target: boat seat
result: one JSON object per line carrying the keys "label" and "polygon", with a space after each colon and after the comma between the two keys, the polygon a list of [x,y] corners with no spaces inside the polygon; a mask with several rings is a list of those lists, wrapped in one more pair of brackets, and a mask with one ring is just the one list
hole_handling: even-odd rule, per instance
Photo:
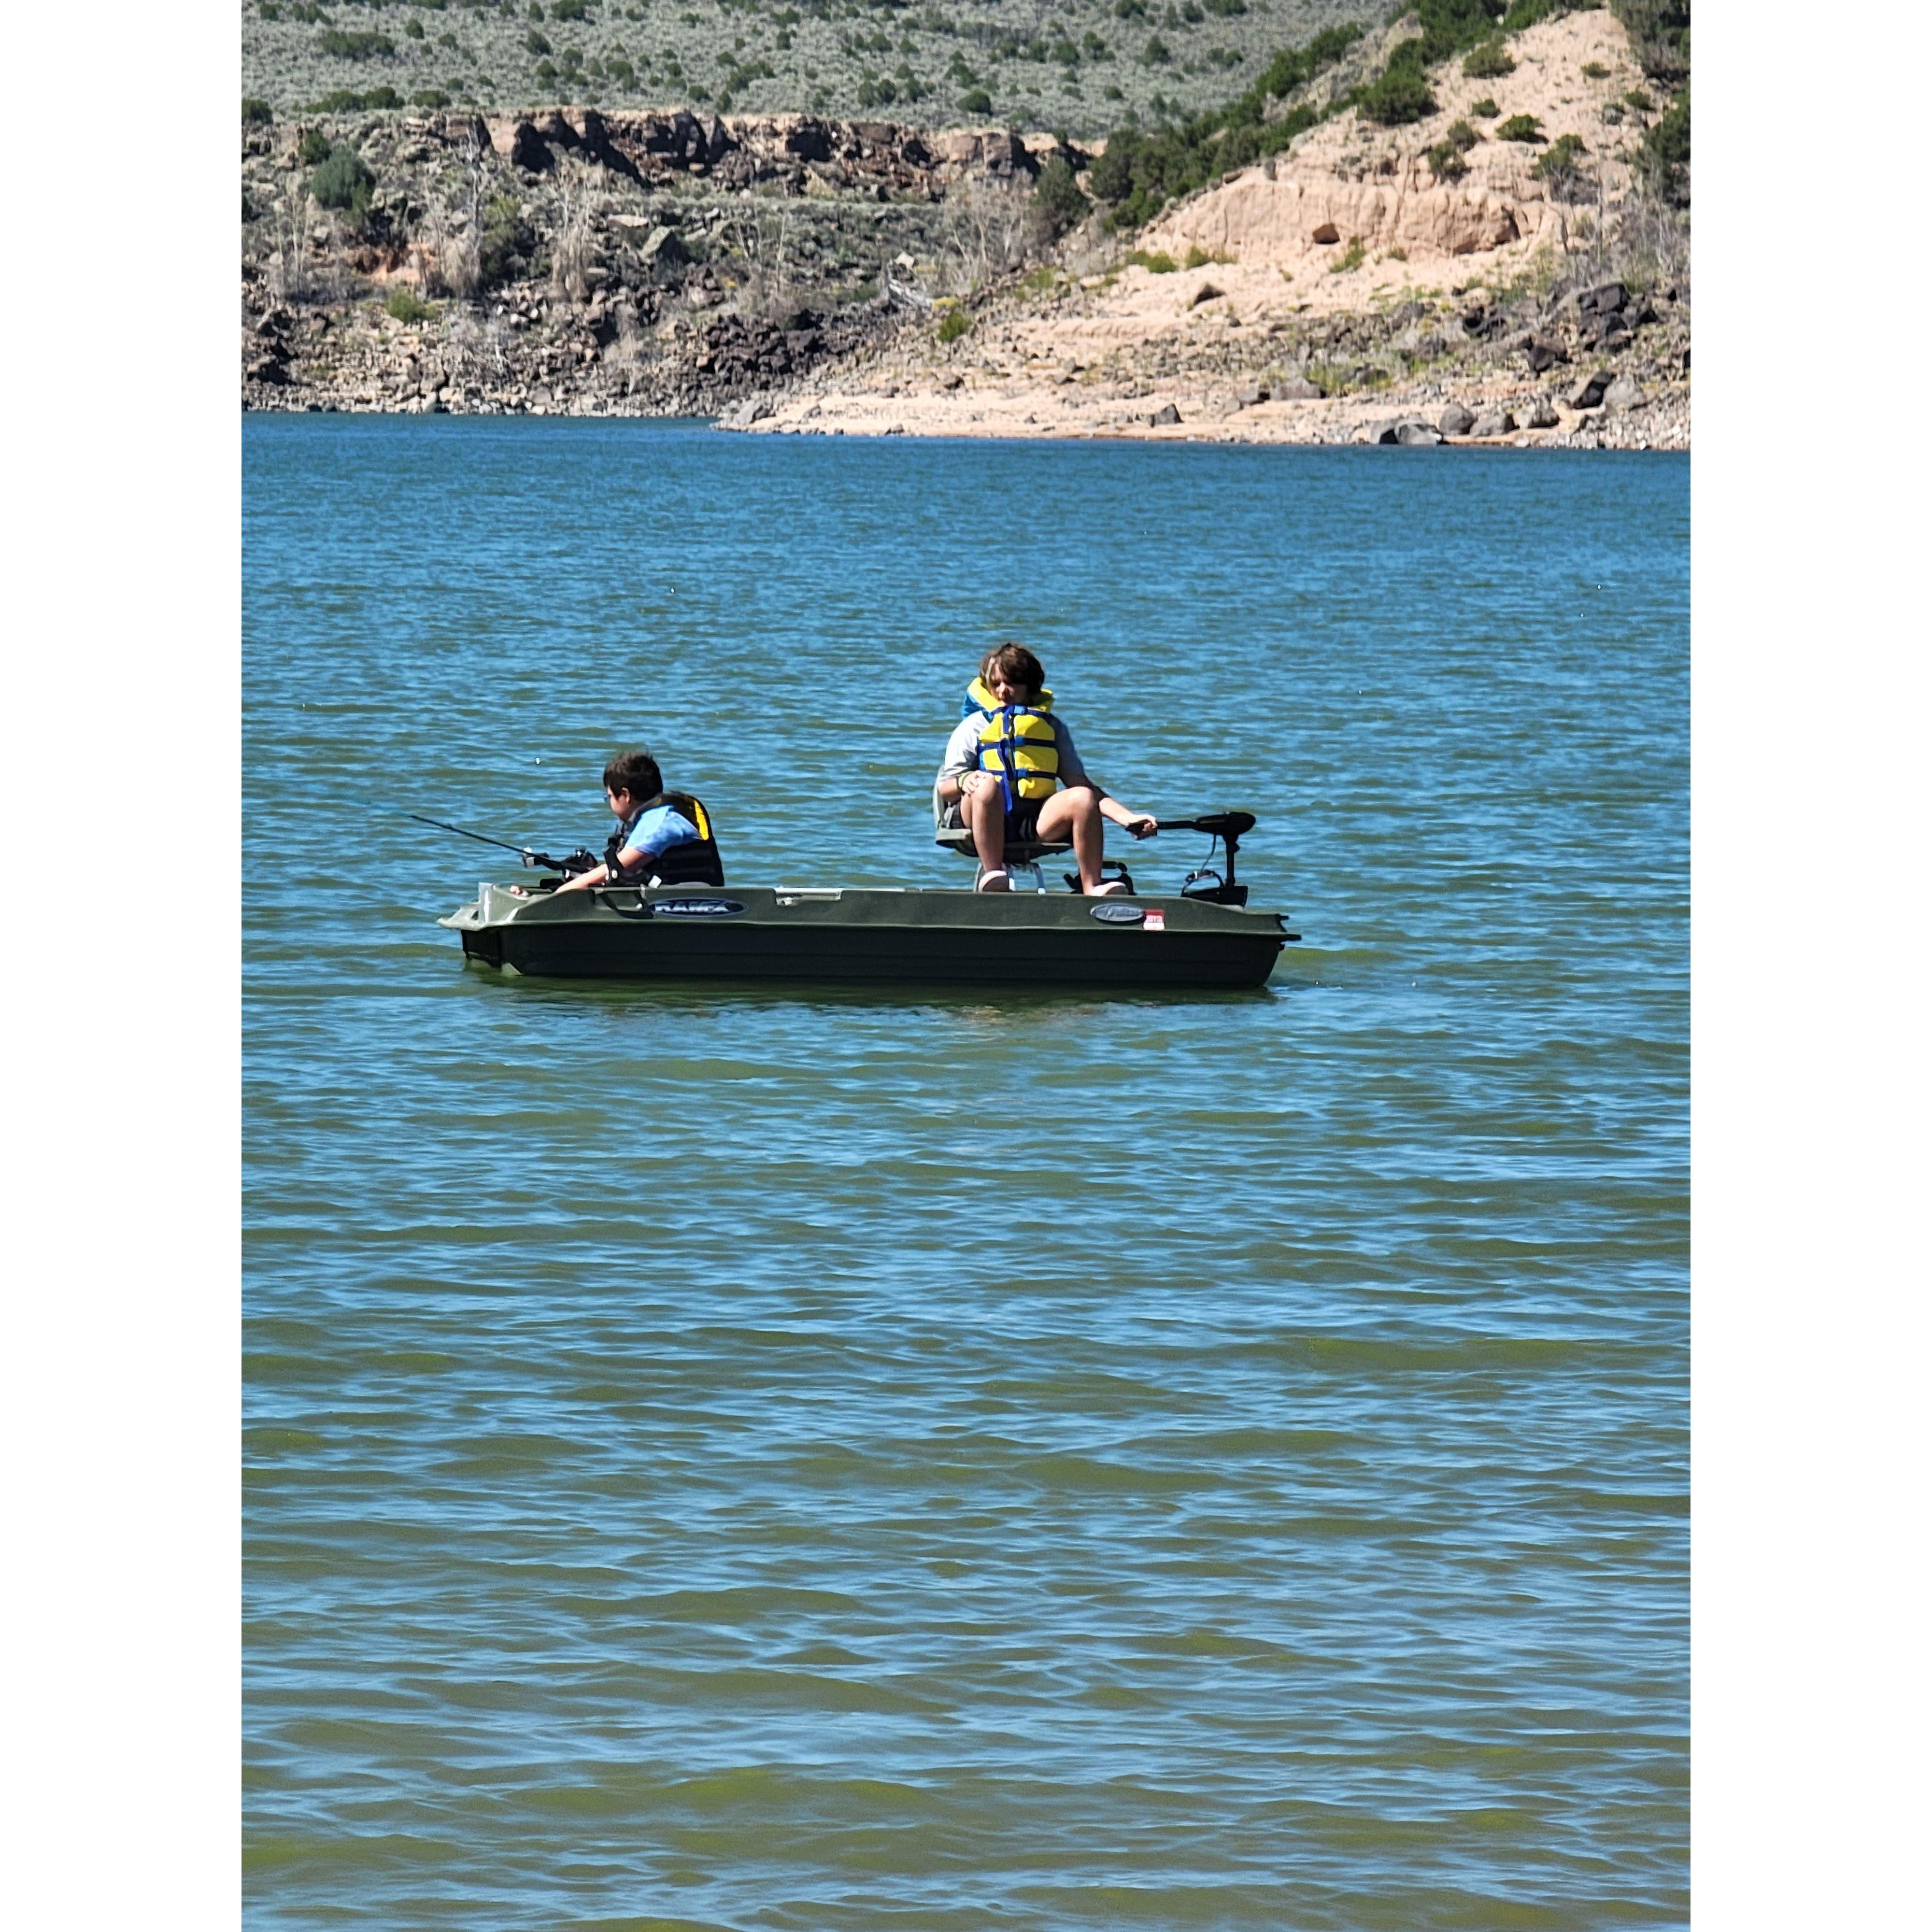
{"label": "boat seat", "polygon": [[[961,822],[958,805],[942,804],[935,788],[933,800],[935,844],[950,849],[977,864],[977,854],[970,830]],[[1038,862],[1045,856],[1072,851],[1072,840],[1036,840],[1009,841],[1004,851],[1008,868],[1031,872],[1036,883],[1042,884]]]}

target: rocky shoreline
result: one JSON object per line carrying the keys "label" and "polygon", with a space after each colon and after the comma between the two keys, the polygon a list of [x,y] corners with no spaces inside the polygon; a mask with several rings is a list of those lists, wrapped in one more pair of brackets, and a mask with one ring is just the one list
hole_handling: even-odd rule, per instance
{"label": "rocky shoreline", "polygon": [[[886,123],[560,109],[516,115],[344,116],[244,128],[243,401],[246,410],[716,418],[723,428],[766,434],[1148,437],[1154,440],[1688,449],[1690,435],[1688,229],[1658,226],[1614,140],[1615,90],[1637,72],[1609,15],[1570,16],[1520,35],[1512,76],[1482,85],[1584,128],[1598,163],[1595,204],[1585,208],[1539,176],[1538,148],[1468,134],[1461,98],[1478,84],[1444,74],[1435,118],[1391,133],[1340,117],[1262,164],[1230,172],[1129,238],[1107,233],[1099,214],[1046,224],[1044,176],[1067,205],[1096,157],[1053,137],[988,128],[938,134]],[[1606,75],[1592,120],[1564,90],[1592,70]],[[1448,135],[1474,151],[1444,172]]]}

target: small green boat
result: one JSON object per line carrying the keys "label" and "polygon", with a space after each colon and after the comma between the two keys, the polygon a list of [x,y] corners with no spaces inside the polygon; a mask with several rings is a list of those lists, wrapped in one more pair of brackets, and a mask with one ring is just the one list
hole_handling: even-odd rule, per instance
{"label": "small green boat", "polygon": [[[1256,988],[1265,982],[1289,933],[1280,915],[1246,908],[1246,888],[1233,882],[1231,849],[1225,874],[1198,871],[1178,895],[884,888],[615,885],[558,894],[553,880],[520,888],[485,882],[474,900],[438,922],[460,934],[466,956],[506,971],[544,976],[899,985],[958,984],[1043,990],[1148,991]],[[1233,843],[1254,821],[1244,813],[1184,822]],[[1016,868],[1028,868],[1029,856],[1014,854]]]}

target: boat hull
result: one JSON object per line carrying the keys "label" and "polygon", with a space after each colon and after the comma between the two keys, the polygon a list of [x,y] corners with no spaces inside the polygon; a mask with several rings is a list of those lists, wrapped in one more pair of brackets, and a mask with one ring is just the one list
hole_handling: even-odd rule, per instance
{"label": "boat hull", "polygon": [[493,967],[545,977],[993,986],[1028,989],[1244,989],[1264,984],[1285,940],[1277,915],[1180,898],[1090,898],[1072,894],[778,887],[614,889],[524,896],[487,884],[474,902],[440,922],[460,933],[466,955]]}

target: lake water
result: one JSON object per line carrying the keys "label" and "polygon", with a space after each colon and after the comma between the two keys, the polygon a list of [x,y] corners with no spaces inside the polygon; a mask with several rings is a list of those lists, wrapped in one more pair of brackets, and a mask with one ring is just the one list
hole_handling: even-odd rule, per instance
{"label": "lake water", "polygon": [[[251,1927],[1021,1928],[1666,1926],[1688,1917],[1688,461],[1670,456],[748,439],[684,424],[317,417],[245,420],[245,1900]],[[1126,1000],[658,989],[499,979],[432,922],[515,862],[410,822],[412,809],[560,850],[604,839],[604,758],[639,740],[713,808],[730,876],[742,882],[966,884],[970,868],[930,844],[929,782],[979,654],[1008,634],[1035,646],[1093,769],[1137,808],[1256,810],[1242,872],[1304,935],[1259,994]],[[1177,834],[1130,851],[1142,886],[1172,890],[1206,842]]]}

